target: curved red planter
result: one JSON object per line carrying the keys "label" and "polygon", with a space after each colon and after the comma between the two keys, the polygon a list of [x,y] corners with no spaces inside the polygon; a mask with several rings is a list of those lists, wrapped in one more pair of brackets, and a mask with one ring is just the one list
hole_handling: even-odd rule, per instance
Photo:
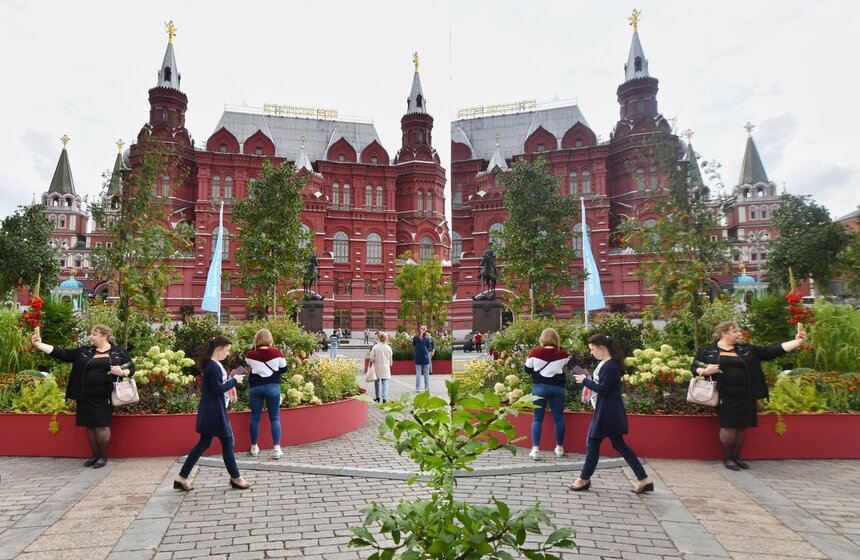
{"label": "curved red planter", "polygon": [[[855,459],[860,458],[860,414],[794,414],[782,415],[787,431],[783,436],[775,433],[776,415],[758,415],[759,427],[747,429],[742,456],[747,459]],[[716,416],[692,416],[628,414],[629,432],[624,439],[639,456],[657,458],[710,460],[721,459],[722,454],[718,439],[719,426]],[[586,434],[593,414],[581,412],[565,412],[566,431],[564,445],[566,452],[585,453]],[[531,427],[533,418],[530,413],[509,418],[517,429],[517,435],[527,437],[516,445],[531,448]],[[554,429],[551,413],[547,410],[542,429],[540,449],[552,450],[555,446]],[[601,455],[619,456],[606,439],[601,446]]]}
{"label": "curved red planter", "polygon": [[[393,375],[416,375],[415,363],[411,360],[396,360],[392,362],[391,373]],[[452,374],[452,360],[432,360],[432,374]]]}
{"label": "curved red planter", "polygon": [[[114,414],[111,424],[111,439],[109,453],[110,457],[146,457],[184,455],[195,445],[199,437],[195,430],[196,413],[183,414],[133,415]],[[90,451],[83,428],[77,428],[73,414],[57,415],[61,430],[53,435],[48,430],[52,415],[2,413],[0,417],[0,456],[19,456],[90,457]],[[368,403],[353,399],[319,405],[280,409],[282,432],[281,442],[283,446],[299,445],[338,436],[358,429],[368,421]],[[236,451],[250,450],[250,411],[228,413],[234,434]],[[267,413],[263,412],[259,442],[261,449],[271,449],[272,442]],[[216,438],[206,454],[221,454],[220,442]]]}

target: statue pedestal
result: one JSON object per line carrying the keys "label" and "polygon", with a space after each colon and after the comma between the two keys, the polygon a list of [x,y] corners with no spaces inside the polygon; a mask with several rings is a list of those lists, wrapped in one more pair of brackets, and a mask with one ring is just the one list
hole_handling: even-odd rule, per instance
{"label": "statue pedestal", "polygon": [[323,300],[303,300],[299,302],[298,322],[309,332],[315,333],[323,329],[323,314],[324,304]]}
{"label": "statue pedestal", "polygon": [[502,329],[503,325],[503,318],[504,306],[499,300],[493,299],[475,299],[472,304],[473,314],[473,318],[472,329],[481,332],[496,332]]}

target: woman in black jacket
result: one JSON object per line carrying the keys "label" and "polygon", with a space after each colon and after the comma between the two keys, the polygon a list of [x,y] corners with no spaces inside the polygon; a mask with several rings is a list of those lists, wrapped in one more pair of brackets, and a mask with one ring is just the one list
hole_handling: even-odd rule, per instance
{"label": "woman in black jacket", "polygon": [[111,434],[110,424],[113,408],[111,401],[114,380],[134,374],[134,366],[126,350],[115,345],[112,330],[104,325],[94,325],[90,335],[90,345],[72,349],[62,349],[43,343],[39,335],[34,334],[31,339],[35,348],[62,361],[73,363],[66,390],[66,398],[76,400],[76,425],[86,427],[88,440],[93,456],[84,463],[85,467],[101,468],[107,463],[107,452]]}
{"label": "woman in black jacket", "polygon": [[636,494],[653,491],[654,487],[639,459],[630,447],[624,442],[623,435],[629,431],[622,395],[622,383],[621,379],[624,361],[624,352],[617,341],[604,334],[596,334],[588,339],[588,345],[592,354],[599,362],[592,375],[594,379],[589,379],[586,375],[574,374],[576,381],[583,384],[592,391],[591,401],[595,411],[587,436],[587,453],[580,476],[567,487],[575,491],[587,490],[591,483],[590,479],[598,463],[600,446],[604,438],[608,437],[613,447],[621,454],[636,476],[638,481],[632,490]]}
{"label": "woman in black jacket", "polygon": [[736,471],[749,468],[748,464],[740,459],[740,453],[745,437],[745,428],[757,426],[757,399],[768,398],[768,389],[761,365],[761,361],[773,359],[802,346],[806,338],[805,332],[799,332],[794,340],[769,346],[758,346],[739,343],[742,333],[737,324],[731,321],[725,321],[716,326],[712,344],[700,347],[691,368],[694,375],[712,376],[718,373],[718,389],[720,400],[716,408],[720,425],[719,436],[724,455],[723,464],[728,469]]}

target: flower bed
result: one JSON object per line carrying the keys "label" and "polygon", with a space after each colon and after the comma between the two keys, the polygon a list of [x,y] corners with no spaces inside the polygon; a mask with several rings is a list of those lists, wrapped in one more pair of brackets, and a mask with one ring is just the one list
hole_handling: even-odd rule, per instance
{"label": "flower bed", "polygon": [[[860,439],[851,435],[860,433],[860,414],[783,414],[782,418],[787,428],[783,436],[776,432],[777,415],[759,415],[759,427],[747,430],[743,455],[745,459],[860,459]],[[718,437],[719,428],[716,416],[648,415],[628,414],[630,431],[625,440],[637,454],[643,457],[676,459],[715,460],[722,458]],[[592,414],[579,412],[565,412],[566,433],[564,447],[567,452],[585,453],[586,435]],[[531,448],[531,435],[532,414],[523,414],[510,419],[517,429],[517,436],[526,436],[517,446]],[[555,445],[551,413],[546,412],[540,445],[543,450],[552,450]],[[618,456],[606,439],[601,448],[601,455]]]}
{"label": "flower bed", "polygon": [[[115,415],[111,423],[112,435],[109,455],[115,457],[176,456],[186,454],[195,444],[199,437],[195,430],[196,414],[171,414]],[[58,414],[59,431],[54,435],[47,429],[52,418],[51,414],[25,414],[1,413],[0,419],[0,456],[19,456],[89,457],[90,453],[84,430],[75,426],[74,414]],[[366,423],[368,415],[368,404],[355,398],[319,405],[280,409],[282,428],[282,446],[293,446],[335,437],[358,429]],[[234,433],[236,451],[250,450],[249,424],[250,411],[228,413]],[[263,417],[259,444],[264,449],[271,448],[272,444],[267,417]],[[217,439],[206,453],[221,454],[220,444]]]}

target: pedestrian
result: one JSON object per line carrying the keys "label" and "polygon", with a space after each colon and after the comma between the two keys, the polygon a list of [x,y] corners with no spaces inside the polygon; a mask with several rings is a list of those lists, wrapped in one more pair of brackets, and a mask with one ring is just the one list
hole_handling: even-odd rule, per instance
{"label": "pedestrian", "polygon": [[196,423],[196,430],[200,435],[199,441],[188,454],[173,487],[187,492],[192,489],[188,478],[195,464],[210,445],[215,437],[219,438],[222,448],[222,457],[230,477],[230,486],[237,489],[246,489],[251,485],[241,476],[234,454],[234,437],[227,413],[228,391],[244,381],[244,375],[236,375],[229,379],[226,371],[221,363],[229,354],[232,343],[226,336],[219,335],[212,338],[202,346],[196,363],[202,372],[200,383],[201,387],[200,401]]}
{"label": "pedestrian", "polygon": [[740,459],[740,454],[744,441],[746,428],[757,427],[757,399],[768,398],[768,388],[760,362],[770,360],[801,347],[806,339],[806,333],[800,330],[793,340],[768,346],[759,346],[741,343],[742,333],[737,324],[731,321],[725,321],[717,325],[713,337],[713,343],[699,348],[691,368],[694,375],[712,376],[717,375],[719,402],[716,408],[720,426],[719,437],[723,453],[723,464],[727,469],[735,471],[749,468],[748,464]]}
{"label": "pedestrian", "polygon": [[282,398],[280,387],[282,376],[287,370],[287,364],[283,354],[278,348],[274,348],[273,336],[268,329],[263,328],[256,333],[253,342],[254,348],[246,354],[245,360],[250,368],[249,379],[249,390],[251,414],[250,423],[250,436],[251,444],[250,455],[256,458],[259,454],[258,439],[263,406],[265,402],[270,422],[273,444],[273,459],[278,460],[283,456],[281,445],[280,405]]}
{"label": "pedestrian", "polygon": [[367,344],[369,343],[370,336],[370,332],[368,328],[367,327],[364,331],[364,343]]}
{"label": "pedestrian", "polygon": [[429,354],[430,360],[428,364],[428,373],[432,375],[432,371],[433,359],[435,354],[436,348],[436,343],[434,338],[430,334],[428,330],[426,337],[427,336],[429,347]]}
{"label": "pedestrian", "polygon": [[39,334],[32,334],[31,341],[35,348],[61,361],[73,363],[66,389],[66,398],[76,400],[76,425],[86,427],[88,441],[92,454],[91,458],[84,462],[85,467],[101,468],[106,465],[111,434],[110,425],[113,408],[111,401],[113,383],[121,377],[133,376],[135,369],[127,351],[115,344],[112,330],[105,325],[97,324],[92,327],[88,345],[72,349],[62,349],[43,343]]}
{"label": "pedestrian", "polygon": [[388,343],[388,335],[384,332],[379,332],[377,337],[379,341],[370,349],[369,360],[374,368],[376,376],[374,383],[374,401],[384,403],[388,401],[390,372],[393,359],[393,353],[391,348]]}
{"label": "pedestrian", "polygon": [[331,348],[330,357],[335,358],[337,357],[338,344],[339,338],[338,333],[338,329],[334,329],[334,330],[330,338],[330,344]]}
{"label": "pedestrian", "polygon": [[475,344],[476,350],[478,354],[482,353],[482,348],[483,336],[481,332],[478,332],[474,335],[473,340]]}
{"label": "pedestrian", "polygon": [[587,490],[591,484],[591,477],[598,463],[601,444],[604,438],[608,437],[614,449],[619,452],[633,471],[638,481],[630,491],[638,494],[653,491],[654,487],[639,459],[631,448],[624,442],[623,435],[629,432],[626,413],[621,391],[622,385],[621,378],[624,365],[624,351],[616,340],[606,334],[595,334],[588,339],[588,345],[593,357],[599,361],[590,379],[584,374],[574,374],[575,381],[584,385],[592,391],[591,403],[595,410],[587,435],[587,452],[584,464],[579,477],[567,487],[574,491]]}
{"label": "pedestrian", "polygon": [[430,347],[429,338],[426,325],[421,325],[418,332],[413,338],[413,353],[416,370],[416,392],[420,391],[422,372],[424,379],[424,391],[429,391],[430,359]]}
{"label": "pedestrian", "polygon": [[560,347],[560,336],[554,328],[547,328],[542,331],[539,340],[540,347],[533,350],[529,355],[525,364],[525,371],[531,374],[532,384],[532,394],[540,398],[533,402],[538,407],[533,410],[532,435],[532,447],[529,457],[536,461],[540,460],[540,442],[544,417],[547,404],[550,406],[554,422],[556,445],[554,451],[555,456],[561,458],[564,454],[563,444],[565,435],[564,410],[565,404],[565,374],[564,367],[569,361],[569,354]]}

